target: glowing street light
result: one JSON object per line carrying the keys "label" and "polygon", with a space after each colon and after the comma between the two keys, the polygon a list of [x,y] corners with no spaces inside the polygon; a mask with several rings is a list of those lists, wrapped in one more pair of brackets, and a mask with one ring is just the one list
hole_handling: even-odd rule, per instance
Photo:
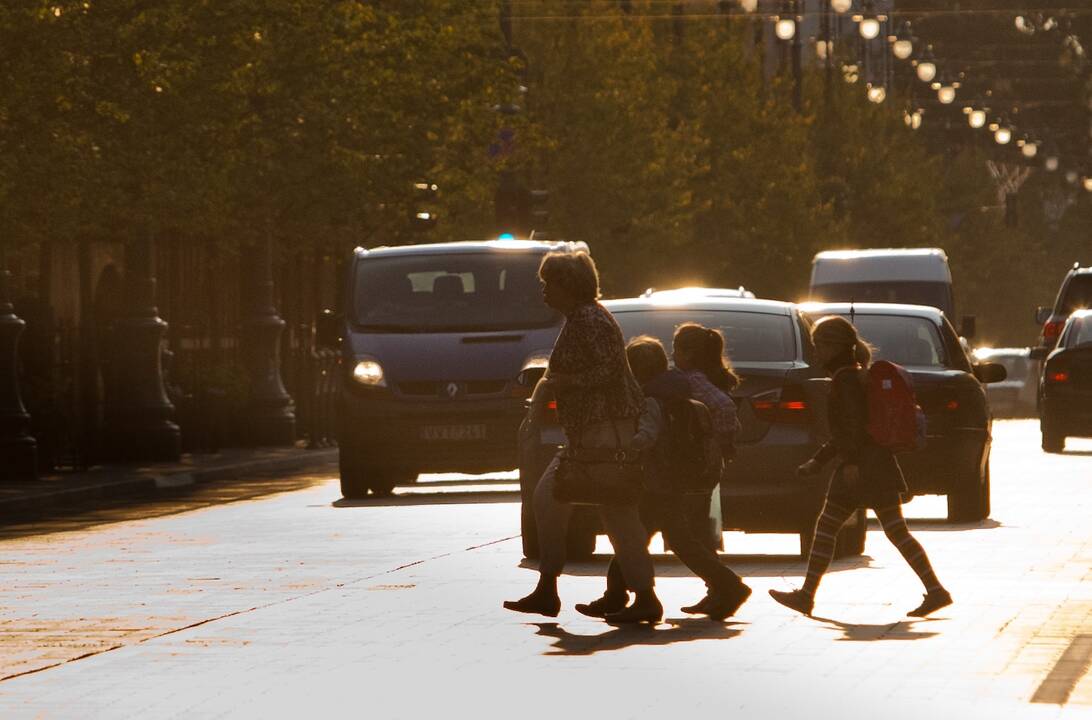
{"label": "glowing street light", "polygon": [[892,43],[892,53],[900,60],[907,60],[912,56],[914,47],[910,21],[904,21],[895,35],[889,36],[888,40]]}
{"label": "glowing street light", "polygon": [[923,51],[917,62],[916,69],[917,76],[922,82],[931,83],[935,78],[937,74],[937,68],[931,45],[927,46]]}
{"label": "glowing street light", "polygon": [[794,38],[796,33],[796,22],[794,18],[788,17],[777,17],[775,24],[775,35],[781,40],[790,40]]}
{"label": "glowing street light", "polygon": [[843,14],[849,11],[852,7],[852,0],[831,0],[830,6],[837,14]]}
{"label": "glowing street light", "polygon": [[1000,145],[1006,145],[1010,143],[1012,139],[1012,132],[1010,128],[1003,126],[999,126],[997,130],[995,131],[994,136],[995,141]]}
{"label": "glowing street light", "polygon": [[869,101],[878,104],[883,103],[886,98],[886,88],[881,85],[874,85],[869,84],[867,87],[867,96]]}
{"label": "glowing street light", "polygon": [[980,129],[985,126],[987,119],[987,115],[985,111],[980,109],[972,109],[968,116],[968,122],[971,128],[976,129]]}

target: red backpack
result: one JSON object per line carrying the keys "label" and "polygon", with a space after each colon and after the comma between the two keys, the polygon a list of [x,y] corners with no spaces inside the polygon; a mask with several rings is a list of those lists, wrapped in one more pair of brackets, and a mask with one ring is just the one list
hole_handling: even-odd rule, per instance
{"label": "red backpack", "polygon": [[892,362],[880,360],[872,364],[867,372],[866,386],[868,407],[868,434],[877,444],[894,452],[900,452],[921,449],[925,444],[926,423],[924,413],[915,400],[912,378],[904,368]]}

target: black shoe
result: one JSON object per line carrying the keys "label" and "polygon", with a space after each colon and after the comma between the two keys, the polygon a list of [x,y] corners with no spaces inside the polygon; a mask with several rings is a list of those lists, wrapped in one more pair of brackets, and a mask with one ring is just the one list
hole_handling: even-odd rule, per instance
{"label": "black shoe", "polygon": [[703,610],[712,620],[721,621],[735,614],[742,605],[751,595],[752,591],[750,587],[741,583],[738,587],[725,592],[716,592],[711,595]]}
{"label": "black shoe", "polygon": [[513,611],[531,614],[539,614],[550,617],[557,617],[560,610],[560,600],[558,596],[552,596],[532,592],[531,594],[518,600],[503,602],[503,607]]}
{"label": "black shoe", "polygon": [[614,594],[609,593],[596,600],[589,603],[579,603],[575,605],[575,609],[580,613],[589,617],[604,618],[607,614],[619,612],[625,608],[629,601],[628,593]]}
{"label": "black shoe", "polygon": [[922,603],[916,608],[907,613],[908,616],[917,617],[925,617],[937,610],[952,604],[953,600],[950,594],[947,590],[941,589],[942,590],[928,592],[924,597]]}
{"label": "black shoe", "polygon": [[709,603],[711,602],[712,598],[711,594],[708,594],[696,603],[691,605],[682,607],[680,611],[690,614],[704,614]]}
{"label": "black shoe", "polygon": [[638,600],[628,607],[617,612],[605,615],[604,619],[609,623],[624,624],[647,622],[651,624],[659,623],[663,616],[663,607],[657,598]]}
{"label": "black shoe", "polygon": [[813,608],[814,602],[813,597],[807,594],[802,590],[796,590],[789,592],[771,589],[768,594],[777,602],[806,616],[810,616]]}

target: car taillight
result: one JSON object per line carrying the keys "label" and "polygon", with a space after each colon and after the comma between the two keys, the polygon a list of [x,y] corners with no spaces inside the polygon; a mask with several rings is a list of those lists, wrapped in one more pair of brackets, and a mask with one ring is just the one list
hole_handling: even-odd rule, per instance
{"label": "car taillight", "polygon": [[1043,334],[1044,340],[1056,342],[1064,326],[1064,321],[1049,321],[1043,325]]}
{"label": "car taillight", "polygon": [[1048,383],[1067,383],[1070,378],[1069,372],[1067,370],[1059,369],[1050,369],[1044,374]]}
{"label": "car taillight", "polygon": [[787,423],[792,424],[808,422],[810,418],[808,402],[803,398],[803,390],[797,386],[789,386],[778,392],[765,393],[752,399],[751,404],[757,418],[763,421],[771,423]]}
{"label": "car taillight", "polygon": [[946,402],[944,406],[946,410],[951,411],[955,411],[959,409],[959,401],[955,399],[951,399]]}
{"label": "car taillight", "polygon": [[555,424],[559,424],[559,419],[557,409],[557,400],[549,400],[545,406],[543,416],[544,420],[548,423]]}

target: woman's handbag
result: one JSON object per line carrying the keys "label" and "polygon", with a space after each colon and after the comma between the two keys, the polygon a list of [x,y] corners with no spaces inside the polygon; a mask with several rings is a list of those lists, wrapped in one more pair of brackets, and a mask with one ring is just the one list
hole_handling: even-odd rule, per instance
{"label": "woman's handbag", "polygon": [[616,440],[615,448],[604,447],[588,448],[578,444],[569,446],[560,456],[554,479],[554,498],[560,502],[584,505],[628,505],[637,503],[643,490],[645,474],[640,452],[632,448],[623,448],[616,427],[612,421]]}

